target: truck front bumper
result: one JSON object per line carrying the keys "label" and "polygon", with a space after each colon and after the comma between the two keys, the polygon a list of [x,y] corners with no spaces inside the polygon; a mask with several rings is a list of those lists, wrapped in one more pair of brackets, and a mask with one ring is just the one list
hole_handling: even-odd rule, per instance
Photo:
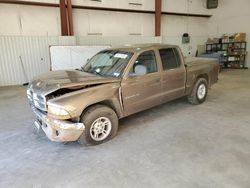
{"label": "truck front bumper", "polygon": [[43,128],[42,129],[50,140],[60,142],[76,141],[84,131],[85,127],[82,123],[75,123],[70,121],[64,120],[59,120],[48,117],[47,114],[44,113],[32,106],[31,106],[33,110],[37,117],[36,121],[34,123],[37,129]]}

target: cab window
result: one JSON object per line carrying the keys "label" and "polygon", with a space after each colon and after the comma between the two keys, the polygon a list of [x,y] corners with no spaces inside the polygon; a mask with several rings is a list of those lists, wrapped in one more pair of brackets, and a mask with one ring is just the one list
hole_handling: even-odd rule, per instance
{"label": "cab window", "polygon": [[136,60],[129,74],[132,76],[137,76],[152,73],[157,72],[157,64],[155,55],[154,51],[147,51],[142,53],[141,53]]}
{"label": "cab window", "polygon": [[179,54],[176,48],[167,48],[165,49],[160,49],[159,51],[162,63],[163,69],[163,70],[174,69],[180,67],[181,64]]}

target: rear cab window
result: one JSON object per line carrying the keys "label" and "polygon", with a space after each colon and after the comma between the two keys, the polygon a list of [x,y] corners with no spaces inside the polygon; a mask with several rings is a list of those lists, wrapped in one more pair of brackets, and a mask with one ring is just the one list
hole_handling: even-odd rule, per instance
{"label": "rear cab window", "polygon": [[159,49],[160,56],[161,58],[162,66],[163,70],[167,70],[179,68],[181,66],[181,62],[178,50],[175,48],[166,48],[162,49]]}

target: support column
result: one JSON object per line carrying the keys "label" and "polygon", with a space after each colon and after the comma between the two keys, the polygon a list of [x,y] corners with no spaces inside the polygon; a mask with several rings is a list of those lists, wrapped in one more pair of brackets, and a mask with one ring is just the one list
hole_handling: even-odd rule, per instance
{"label": "support column", "polygon": [[69,30],[69,35],[72,36],[74,35],[73,25],[73,21],[72,8],[72,4],[71,0],[67,0],[67,8],[68,16]]}
{"label": "support column", "polygon": [[162,0],[155,0],[155,36],[160,36],[161,34],[161,21],[162,5]]}
{"label": "support column", "polygon": [[67,18],[66,7],[65,0],[60,0],[60,6],[59,4],[60,8],[61,26],[61,35],[63,36],[67,36],[68,34]]}

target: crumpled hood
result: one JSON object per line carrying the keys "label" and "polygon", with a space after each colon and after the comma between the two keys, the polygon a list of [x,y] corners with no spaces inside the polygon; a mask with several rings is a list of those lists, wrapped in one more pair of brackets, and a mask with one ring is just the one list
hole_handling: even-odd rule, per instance
{"label": "crumpled hood", "polygon": [[118,82],[121,80],[118,78],[106,77],[102,77],[97,75],[84,72],[80,71],[70,70],[62,70],[58,71],[52,71],[48,73],[35,77],[31,82],[29,86],[30,89],[37,94],[42,95],[44,96],[57,90],[63,88],[78,88],[83,87],[87,85],[103,84],[105,83]]}

